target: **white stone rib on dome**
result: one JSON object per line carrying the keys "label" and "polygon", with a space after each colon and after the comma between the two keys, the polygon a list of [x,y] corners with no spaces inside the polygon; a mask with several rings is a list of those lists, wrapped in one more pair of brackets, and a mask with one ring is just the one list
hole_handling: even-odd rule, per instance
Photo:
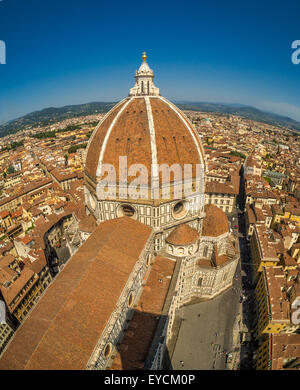
{"label": "white stone rib on dome", "polygon": [[[150,141],[152,161],[152,173],[152,181],[158,181],[158,172],[157,151],[155,129],[150,100],[148,96],[144,97],[137,97],[131,97],[118,113],[111,124],[105,136],[103,144],[101,148],[98,162],[96,176],[101,176],[101,169],[104,155],[107,144],[111,133],[119,118],[126,108],[134,98],[144,99],[146,107],[147,113],[149,134],[150,136]],[[115,108],[127,99],[123,99],[122,101],[117,104],[114,108]],[[109,113],[103,118],[103,119],[96,129],[98,128],[104,120]],[[95,129],[94,135],[96,133]]]}
{"label": "white stone rib on dome", "polygon": [[[158,176],[157,147],[156,142],[155,129],[151,105],[149,97],[145,97],[146,108],[147,110],[148,124],[150,135],[151,152],[152,156],[152,178],[151,176],[152,183],[159,179]],[[154,187],[153,184],[152,187]]]}
{"label": "white stone rib on dome", "polygon": [[92,141],[99,128],[102,124],[107,118],[111,113],[113,111],[116,109],[128,99],[127,97],[123,99],[110,109],[99,122],[95,129],[94,129],[92,134],[88,142],[87,147],[87,154],[88,152],[89,148]]}
{"label": "white stone rib on dome", "polygon": [[116,116],[109,127],[104,139],[100,152],[98,163],[97,167],[96,176],[101,176],[101,168],[103,160],[103,158],[107,143],[109,139],[111,133],[114,126],[118,120],[120,116],[131,101],[132,99],[131,97],[124,105],[117,114]]}

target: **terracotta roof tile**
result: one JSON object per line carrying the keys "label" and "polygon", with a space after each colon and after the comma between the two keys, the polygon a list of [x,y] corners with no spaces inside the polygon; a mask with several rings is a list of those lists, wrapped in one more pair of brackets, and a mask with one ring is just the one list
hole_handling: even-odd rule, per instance
{"label": "terracotta roof tile", "polygon": [[[118,183],[119,167],[119,156],[126,156],[128,168],[133,164],[143,164],[147,169],[148,176],[147,183],[150,183],[151,173],[151,165],[153,162],[148,113],[144,97],[132,98],[126,108],[120,115],[114,124],[104,150],[103,161],[104,164],[111,164],[115,167]],[[160,98],[149,98],[155,132],[155,140],[158,164],[167,164],[170,168],[173,164],[177,164],[181,167],[180,172],[184,170],[184,164],[192,164],[193,176],[196,174],[196,164],[200,164],[200,160],[197,147],[203,156],[202,146],[191,124],[186,124],[183,114],[177,108],[177,113],[164,101]],[[120,106],[113,109],[95,132],[88,148],[86,160],[86,172],[92,179],[96,180],[96,171],[105,136],[112,122],[125,103],[124,101]],[[134,179],[134,176],[128,176],[128,182]],[[175,179],[171,170],[171,182]],[[162,180],[162,174],[160,171],[160,180]]]}
{"label": "terracotta roof tile", "polygon": [[228,220],[226,215],[221,209],[214,205],[210,204],[205,206],[204,210],[206,215],[203,221],[203,225],[202,234],[203,236],[216,237],[228,232],[229,230]]}
{"label": "terracotta roof tile", "polygon": [[172,244],[177,245],[186,245],[191,244],[195,242],[199,239],[199,233],[188,225],[186,224],[180,224],[180,225],[176,227],[166,239],[166,241]]}
{"label": "terracotta roof tile", "polygon": [[18,330],[10,344],[0,360],[0,369],[84,369],[105,326],[116,304],[133,268],[152,231],[149,227],[127,217],[102,222],[95,231],[79,249],[58,275]]}

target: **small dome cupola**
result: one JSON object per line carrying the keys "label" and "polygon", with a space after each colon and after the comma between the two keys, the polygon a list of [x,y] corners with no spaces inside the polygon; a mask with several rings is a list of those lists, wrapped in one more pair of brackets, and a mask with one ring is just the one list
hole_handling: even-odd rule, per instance
{"label": "small dome cupola", "polygon": [[134,87],[130,89],[129,97],[130,96],[158,96],[160,95],[159,90],[159,88],[155,87],[153,80],[154,78],[154,74],[152,70],[150,68],[146,61],[147,57],[145,51],[142,56],[143,61],[138,71],[136,71],[136,75],[135,76],[136,82]]}

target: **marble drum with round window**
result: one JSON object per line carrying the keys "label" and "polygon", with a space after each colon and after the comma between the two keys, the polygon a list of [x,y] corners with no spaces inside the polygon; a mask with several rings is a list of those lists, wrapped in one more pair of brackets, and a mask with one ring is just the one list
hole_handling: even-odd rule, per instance
{"label": "marble drum with round window", "polygon": [[177,202],[173,207],[172,212],[173,217],[176,219],[180,219],[184,218],[187,214],[189,210],[189,205],[187,201],[182,200],[182,201]]}
{"label": "marble drum with round window", "polygon": [[136,218],[136,212],[135,208],[128,204],[122,204],[118,206],[117,212],[117,216],[119,217],[128,216],[126,217]]}

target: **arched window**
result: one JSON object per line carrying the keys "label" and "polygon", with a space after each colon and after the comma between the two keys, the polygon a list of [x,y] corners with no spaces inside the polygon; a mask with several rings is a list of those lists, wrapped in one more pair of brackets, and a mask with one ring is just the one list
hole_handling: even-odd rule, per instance
{"label": "arched window", "polygon": [[202,285],[203,279],[203,277],[200,277],[198,280],[197,285],[199,287],[203,286]]}
{"label": "arched window", "polygon": [[148,267],[150,264],[151,260],[151,256],[149,253],[146,257],[146,266]]}
{"label": "arched window", "polygon": [[203,252],[203,257],[207,257],[208,255],[208,246],[205,246]]}
{"label": "arched window", "polygon": [[130,293],[128,301],[128,305],[130,308],[133,304],[134,298],[133,293]]}
{"label": "arched window", "polygon": [[141,92],[144,93],[144,83],[145,82],[141,81]]}
{"label": "arched window", "polygon": [[225,281],[227,279],[228,275],[229,272],[227,271],[228,272],[224,273],[223,277],[223,281]]}
{"label": "arched window", "polygon": [[112,344],[110,343],[106,345],[104,352],[104,356],[105,358],[109,358],[110,354],[111,356],[112,348]]}
{"label": "arched window", "polygon": [[178,248],[178,253],[179,255],[183,255],[184,253],[184,249],[185,248],[182,247]]}
{"label": "arched window", "polygon": [[147,86],[147,93],[150,94],[150,83],[148,79]]}

